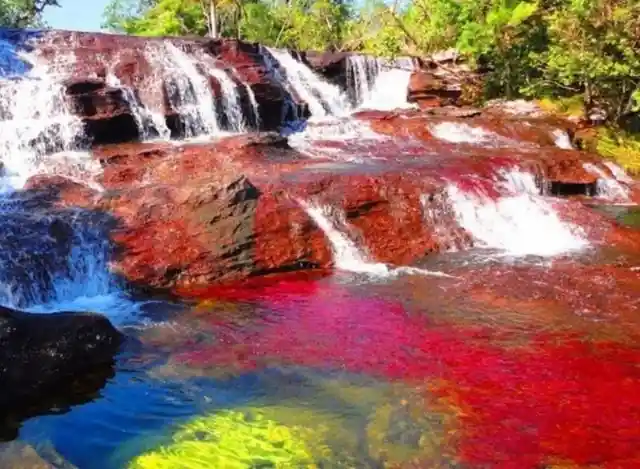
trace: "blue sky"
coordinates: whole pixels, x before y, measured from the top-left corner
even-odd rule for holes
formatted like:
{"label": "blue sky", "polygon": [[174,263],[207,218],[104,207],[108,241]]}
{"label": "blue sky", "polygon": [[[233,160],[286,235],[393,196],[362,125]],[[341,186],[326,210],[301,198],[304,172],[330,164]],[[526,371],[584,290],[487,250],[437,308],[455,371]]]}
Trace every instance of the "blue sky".
{"label": "blue sky", "polygon": [[57,29],[62,29],[86,31],[99,31],[104,9],[109,0],[59,0],[60,8],[52,7],[47,8],[44,13],[44,17],[50,27]]}

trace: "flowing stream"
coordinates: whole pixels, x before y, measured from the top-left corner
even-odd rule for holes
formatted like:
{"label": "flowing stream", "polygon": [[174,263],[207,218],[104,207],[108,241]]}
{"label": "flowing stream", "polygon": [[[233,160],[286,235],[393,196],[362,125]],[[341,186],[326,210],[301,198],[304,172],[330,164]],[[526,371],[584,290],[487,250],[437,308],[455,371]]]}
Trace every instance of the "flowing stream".
{"label": "flowing stream", "polygon": [[[526,163],[534,152],[552,151],[501,135],[476,123],[444,122],[425,125],[431,139],[384,135],[350,114],[361,109],[389,110],[408,107],[406,89],[415,64],[412,59],[385,60],[352,54],[346,62],[346,89],[321,77],[299,56],[283,50],[255,47],[264,62],[247,65],[240,45],[236,63],[225,63],[216,43],[145,39],[136,50],[152,70],[130,82],[121,74],[123,55],[103,56],[105,74],[82,77],[105,93],[119,90],[142,141],[109,146],[116,156],[110,161],[88,137],[88,126],[69,103],[68,82],[79,74],[75,55],[46,36],[33,39],[34,48],[20,47],[8,32],[0,40],[0,304],[46,315],[59,310],[101,312],[127,336],[111,374],[80,403],[73,401],[22,421],[15,440],[32,448],[9,454],[11,447],[0,444],[0,459],[27,468],[24,457],[32,450],[55,467],[102,469],[266,467],[382,468],[387,467],[493,467],[502,460],[519,469],[558,466],[632,468],[638,459],[640,414],[638,268],[635,180],[612,162],[587,163],[579,169],[597,178],[595,202],[615,207],[619,226],[577,201],[552,197],[543,189],[551,177]],[[121,250],[114,244],[130,212],[117,219],[109,205],[152,194],[151,200],[189,202],[190,223],[159,222],[166,246],[141,229],[139,239],[156,244],[173,264],[156,264],[144,256],[136,267],[151,271],[163,280],[181,279],[181,262],[197,266],[189,273],[196,284],[205,274],[205,249],[220,253],[214,261],[234,269],[235,249],[244,250],[239,269],[254,269],[246,282],[213,284],[192,302],[139,288],[114,267]],[[277,145],[263,147],[250,141],[246,155],[218,144],[221,137],[251,132],[271,104],[268,87],[280,84],[285,110],[304,100],[312,117],[288,139],[295,152]],[[137,171],[118,170],[120,152],[142,147],[139,187],[150,192],[120,192]],[[214,179],[240,171],[254,187],[225,200]],[[69,179],[79,198],[62,199],[34,184],[44,177]],[[576,155],[567,133],[545,130],[554,153]],[[137,207],[145,226],[158,216],[174,216],[164,204]],[[191,229],[195,233],[181,251],[169,243]],[[396,266],[376,254],[404,252]],[[146,149],[177,149],[167,157]],[[89,196],[107,202],[82,205]],[[121,185],[108,186],[107,173]]]}

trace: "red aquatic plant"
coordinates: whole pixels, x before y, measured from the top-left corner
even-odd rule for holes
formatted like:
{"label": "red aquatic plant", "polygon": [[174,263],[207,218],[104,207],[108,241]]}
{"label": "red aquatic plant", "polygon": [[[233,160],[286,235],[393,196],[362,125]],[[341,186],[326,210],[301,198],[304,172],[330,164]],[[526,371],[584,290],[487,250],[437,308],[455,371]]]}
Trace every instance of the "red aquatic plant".
{"label": "red aquatic plant", "polygon": [[183,354],[179,359],[193,366],[212,365],[251,369],[272,364],[338,368],[412,382],[441,382],[438,393],[454,401],[463,410],[458,417],[460,428],[458,458],[474,467],[535,468],[556,463],[626,468],[637,467],[640,442],[640,349],[611,342],[588,342],[575,335],[541,335],[521,346],[505,347],[493,341],[495,331],[482,327],[431,324],[423,315],[410,315],[400,303],[380,298],[364,298],[350,292],[348,288],[326,282],[284,281],[276,284],[254,285],[248,289],[218,290],[219,297],[249,300],[268,310],[267,319],[249,327],[215,326],[218,344]]}

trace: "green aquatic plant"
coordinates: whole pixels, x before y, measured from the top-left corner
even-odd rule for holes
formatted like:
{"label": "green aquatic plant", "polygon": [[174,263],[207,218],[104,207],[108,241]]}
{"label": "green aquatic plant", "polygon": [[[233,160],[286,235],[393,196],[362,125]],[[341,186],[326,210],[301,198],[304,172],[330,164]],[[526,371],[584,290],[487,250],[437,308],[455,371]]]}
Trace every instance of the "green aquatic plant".
{"label": "green aquatic plant", "polygon": [[633,174],[640,174],[640,135],[612,129],[604,128],[599,131],[597,141],[596,151],[603,156],[614,160],[626,170]]}
{"label": "green aquatic plant", "polygon": [[315,428],[302,425],[285,425],[272,418],[279,413],[277,407],[260,409],[250,409],[242,411],[230,410],[198,418],[186,424],[173,435],[173,440],[170,444],[136,457],[129,465],[129,469],[166,469],[223,468],[227,469],[260,467],[283,468],[301,467],[310,468],[316,467],[316,461],[330,456],[331,451],[323,442],[326,428]]}

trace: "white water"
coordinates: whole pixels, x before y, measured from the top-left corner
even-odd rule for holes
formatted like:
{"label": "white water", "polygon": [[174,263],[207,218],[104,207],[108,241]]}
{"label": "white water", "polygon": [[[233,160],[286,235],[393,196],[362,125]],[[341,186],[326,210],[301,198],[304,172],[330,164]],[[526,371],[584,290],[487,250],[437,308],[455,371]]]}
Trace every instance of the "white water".
{"label": "white water", "polygon": [[347,57],[347,86],[352,92],[356,107],[362,103],[368,101],[371,97],[373,86],[381,70],[381,60],[375,57],[360,55],[351,55]]}
{"label": "white water", "polygon": [[245,132],[245,124],[240,97],[236,84],[227,73],[227,72],[219,68],[212,67],[208,67],[207,72],[212,76],[216,78],[221,87],[223,112],[226,117],[229,126],[229,130],[235,132]]}
{"label": "white water", "polygon": [[[596,195],[610,201],[627,202],[630,200],[630,192],[629,188],[618,180],[617,177],[610,177],[604,170],[591,163],[584,163],[583,166],[586,171],[598,177],[596,184]],[[622,174],[626,177],[626,175],[622,170]],[[611,171],[615,176],[616,172]]]}
{"label": "white water", "polygon": [[625,170],[615,163],[611,161],[603,161],[603,164],[611,171],[613,175],[616,180],[626,184],[633,184],[634,180],[625,172]]}
{"label": "white water", "polygon": [[161,113],[152,111],[139,101],[131,88],[123,85],[119,78],[112,73],[109,73],[106,78],[107,85],[113,87],[120,88],[133,115],[136,122],[141,139],[146,141],[157,137],[162,140],[169,140],[171,132],[167,125],[164,117]]}
{"label": "white water", "polygon": [[359,107],[368,109],[383,110],[405,109],[415,107],[415,105],[407,101],[408,90],[410,78],[414,69],[414,65],[411,59],[398,59],[387,63],[379,61],[379,69],[372,87],[368,93],[367,97],[360,102]]}
{"label": "white water", "polygon": [[308,104],[313,119],[323,118],[329,116],[343,116],[349,113],[350,107],[346,98],[340,89],[324,80],[303,63],[295,59],[288,51],[266,48],[268,52],[277,61],[285,73],[277,73],[285,86],[287,88]]}
{"label": "white water", "polygon": [[161,67],[165,73],[165,80],[168,85],[169,97],[171,104],[180,115],[185,127],[185,134],[186,138],[204,135],[217,135],[220,131],[213,96],[207,78],[198,71],[195,61],[186,53],[171,43],[167,41],[162,49],[153,55],[152,65]]}
{"label": "white water", "polygon": [[435,137],[441,140],[453,143],[485,144],[499,141],[503,138],[492,132],[486,130],[480,127],[474,127],[465,123],[451,122],[443,122],[431,126],[431,131]]}
{"label": "white water", "polygon": [[[108,269],[107,262],[109,247],[99,221],[91,218],[90,213],[66,211],[55,214],[45,207],[34,207],[28,199],[23,200],[19,191],[30,177],[38,174],[59,175],[101,190],[95,179],[101,172],[100,164],[84,149],[83,121],[71,114],[64,95],[64,83],[73,67],[75,58],[72,54],[58,53],[49,61],[44,61],[35,53],[25,54],[15,50],[11,44],[3,42],[0,50],[3,75],[0,80],[0,158],[4,167],[0,183],[3,193],[0,197],[0,218],[3,249],[0,255],[0,304],[42,313],[62,309],[75,302],[77,306],[75,310],[92,310],[112,314],[112,304],[128,302]],[[53,252],[65,242],[56,240],[50,232],[55,218],[71,228],[70,250],[67,259],[59,257],[64,254]]]}
{"label": "white water", "polygon": [[[82,121],[71,113],[66,102],[62,82],[67,76],[66,72],[76,58],[72,55],[59,54],[54,63],[45,63],[33,54],[20,54],[4,43],[3,54],[16,54],[3,57],[4,62],[18,60],[31,69],[19,76],[5,76],[0,79],[0,158],[5,172],[0,182],[0,189],[4,192],[22,188],[28,179],[32,176],[43,173],[64,175],[72,179],[92,182],[100,167],[86,152],[82,151],[83,127]],[[20,70],[15,64],[12,68],[5,65],[5,69]]]}
{"label": "white water", "polygon": [[447,277],[451,277],[443,272],[425,270],[409,266],[391,267],[383,263],[373,262],[367,257],[347,235],[340,231],[338,226],[347,227],[342,214],[335,215],[330,208],[316,205],[303,201],[298,201],[309,216],[323,232],[331,245],[336,268],[340,270],[377,277],[387,277],[402,274],[414,274]]}
{"label": "white water", "polygon": [[532,174],[516,170],[497,176],[496,187],[503,195],[496,200],[485,194],[468,193],[462,190],[452,182],[448,188],[448,195],[459,224],[473,236],[479,246],[500,250],[511,256],[520,256],[533,255],[547,257],[584,249],[588,243],[582,230],[562,221],[552,206],[542,197],[538,195],[539,191]]}
{"label": "white water", "polygon": [[554,140],[556,146],[563,149],[567,149],[572,150],[574,148],[569,135],[566,131],[559,129],[555,129],[552,133]]}

